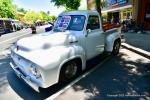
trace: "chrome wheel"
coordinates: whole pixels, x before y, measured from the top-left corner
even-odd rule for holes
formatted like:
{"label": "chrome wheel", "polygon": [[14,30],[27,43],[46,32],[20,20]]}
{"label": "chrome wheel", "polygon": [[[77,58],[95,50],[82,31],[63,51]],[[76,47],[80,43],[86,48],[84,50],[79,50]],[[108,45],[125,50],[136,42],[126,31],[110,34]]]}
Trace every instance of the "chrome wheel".
{"label": "chrome wheel", "polygon": [[115,41],[113,48],[113,53],[112,51],[113,55],[117,55],[119,52],[120,46],[120,42],[119,41]]}
{"label": "chrome wheel", "polygon": [[66,78],[69,79],[74,78],[72,77],[76,76],[77,72],[77,69],[78,67],[76,63],[71,63],[66,66],[65,75]]}
{"label": "chrome wheel", "polygon": [[59,81],[64,82],[69,82],[75,78],[80,74],[80,70],[79,65],[77,62],[78,61],[71,61],[67,63],[62,67],[60,74]]}

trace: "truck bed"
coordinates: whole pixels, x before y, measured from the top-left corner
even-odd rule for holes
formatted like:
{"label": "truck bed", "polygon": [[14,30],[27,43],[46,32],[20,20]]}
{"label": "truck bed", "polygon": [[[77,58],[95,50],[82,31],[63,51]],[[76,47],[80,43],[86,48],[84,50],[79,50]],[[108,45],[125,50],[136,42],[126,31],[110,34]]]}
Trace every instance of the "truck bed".
{"label": "truck bed", "polygon": [[103,23],[102,24],[104,32],[105,31],[110,30],[114,28],[118,28],[122,26],[121,25],[116,23],[105,22]]}

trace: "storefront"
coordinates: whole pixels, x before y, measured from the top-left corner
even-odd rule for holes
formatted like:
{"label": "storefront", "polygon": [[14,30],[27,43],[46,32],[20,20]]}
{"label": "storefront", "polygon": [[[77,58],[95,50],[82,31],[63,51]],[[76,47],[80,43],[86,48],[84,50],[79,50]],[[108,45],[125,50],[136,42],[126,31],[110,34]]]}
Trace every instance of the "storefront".
{"label": "storefront", "polygon": [[141,24],[139,23],[144,23],[146,29],[150,30],[150,0],[140,0],[139,5],[140,3],[139,9],[138,16],[137,20],[138,18],[138,23]]}
{"label": "storefront", "polygon": [[132,4],[131,0],[105,0],[102,2],[105,2],[105,5],[102,9],[102,13],[107,13],[108,20],[107,18],[108,21],[111,20],[111,19],[113,16],[116,20],[121,21],[122,21],[126,19],[132,18],[132,12],[133,14],[132,9]]}
{"label": "storefront", "polygon": [[[142,23],[144,24],[146,29],[149,30],[150,30],[150,0],[101,0],[102,4],[102,15],[106,16],[105,17],[104,19],[107,21],[109,21],[113,18],[115,18],[117,20],[122,21],[127,19],[131,19],[135,20],[136,24],[136,25],[140,25]],[[88,1],[87,3],[88,9],[92,10],[94,9],[95,11],[95,0],[86,0]]]}

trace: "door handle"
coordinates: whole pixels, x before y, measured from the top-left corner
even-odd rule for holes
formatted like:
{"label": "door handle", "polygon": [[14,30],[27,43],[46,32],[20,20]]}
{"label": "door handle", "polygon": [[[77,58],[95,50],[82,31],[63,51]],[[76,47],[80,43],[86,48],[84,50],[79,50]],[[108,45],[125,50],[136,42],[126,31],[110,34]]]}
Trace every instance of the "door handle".
{"label": "door handle", "polygon": [[77,43],[79,41],[75,40],[77,41],[71,41],[68,43],[72,44],[73,43]]}

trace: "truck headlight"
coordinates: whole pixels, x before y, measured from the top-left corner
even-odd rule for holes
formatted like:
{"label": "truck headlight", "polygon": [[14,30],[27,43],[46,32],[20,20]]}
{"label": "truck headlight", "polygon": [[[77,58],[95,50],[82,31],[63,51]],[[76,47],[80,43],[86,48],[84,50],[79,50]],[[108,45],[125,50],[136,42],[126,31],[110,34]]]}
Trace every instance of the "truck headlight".
{"label": "truck headlight", "polygon": [[31,65],[31,67],[29,69],[30,73],[36,77],[37,78],[41,78],[41,75],[39,70],[38,69],[35,65]]}

